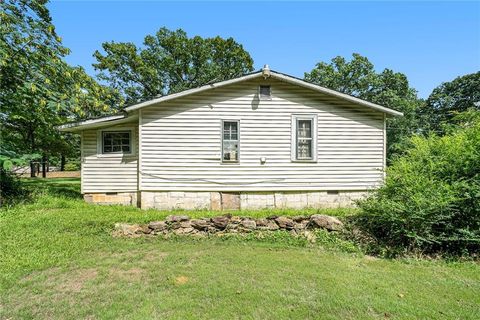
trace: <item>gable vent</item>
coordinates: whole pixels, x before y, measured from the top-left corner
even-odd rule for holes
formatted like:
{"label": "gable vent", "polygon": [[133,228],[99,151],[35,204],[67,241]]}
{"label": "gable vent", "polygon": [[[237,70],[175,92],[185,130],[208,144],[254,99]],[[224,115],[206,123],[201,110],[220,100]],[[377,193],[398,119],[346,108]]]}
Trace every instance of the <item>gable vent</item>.
{"label": "gable vent", "polygon": [[260,86],[259,87],[259,95],[261,100],[270,100],[272,99],[271,94],[271,88],[270,86],[262,85]]}

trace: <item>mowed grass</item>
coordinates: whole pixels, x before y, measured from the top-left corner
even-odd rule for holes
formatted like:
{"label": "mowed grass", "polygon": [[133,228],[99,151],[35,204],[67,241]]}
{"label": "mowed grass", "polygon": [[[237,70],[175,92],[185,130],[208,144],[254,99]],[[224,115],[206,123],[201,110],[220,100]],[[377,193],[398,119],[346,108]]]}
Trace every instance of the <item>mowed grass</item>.
{"label": "mowed grass", "polygon": [[[111,237],[111,231],[115,222],[145,222],[162,218],[171,213],[116,206],[97,206],[84,203],[79,194],[78,179],[52,179],[48,180],[28,180],[29,185],[44,192],[33,203],[20,205],[0,212],[0,319],[258,319],[477,319],[480,312],[480,265],[475,262],[448,262],[443,260],[383,259],[366,256],[329,236],[315,244],[284,235],[261,240],[254,237],[227,239],[214,237],[205,239],[181,238],[146,238],[128,239]],[[264,211],[241,213],[260,217],[276,213],[296,215],[304,211]],[[326,213],[341,215],[354,214],[351,210],[330,210]],[[190,212],[190,216],[206,216],[218,214],[213,212]],[[316,212],[308,209],[307,214]]]}

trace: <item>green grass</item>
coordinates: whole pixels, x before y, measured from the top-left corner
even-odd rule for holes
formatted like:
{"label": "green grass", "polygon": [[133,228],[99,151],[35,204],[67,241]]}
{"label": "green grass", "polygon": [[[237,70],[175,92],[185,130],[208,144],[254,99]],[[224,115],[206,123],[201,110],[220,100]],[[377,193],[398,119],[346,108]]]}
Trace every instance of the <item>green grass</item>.
{"label": "green grass", "polygon": [[[115,222],[145,222],[163,218],[171,212],[145,211],[130,207],[89,205],[80,200],[78,179],[52,179],[47,180],[26,180],[29,187],[44,191],[33,203],[20,205],[0,212],[0,319],[119,319],[169,318],[174,319],[291,319],[476,319],[480,311],[480,265],[474,262],[448,262],[443,260],[381,259],[366,256],[331,234],[321,233],[316,245],[282,234],[260,238],[256,236],[200,239],[186,238],[139,238],[135,239],[113,238],[110,233]],[[247,212],[242,215],[264,216],[278,214],[298,215],[306,212],[288,210]],[[355,214],[350,210],[332,210],[325,213],[340,215]],[[213,212],[189,212],[190,216],[212,216]]]}

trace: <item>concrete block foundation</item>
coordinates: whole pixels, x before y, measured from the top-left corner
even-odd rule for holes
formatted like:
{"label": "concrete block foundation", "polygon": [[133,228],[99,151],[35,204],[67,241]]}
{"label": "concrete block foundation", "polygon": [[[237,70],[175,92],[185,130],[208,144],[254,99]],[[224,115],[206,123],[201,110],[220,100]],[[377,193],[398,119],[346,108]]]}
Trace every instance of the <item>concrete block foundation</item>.
{"label": "concrete block foundation", "polygon": [[285,209],[290,208],[294,209],[313,208],[355,207],[354,201],[367,195],[368,191],[336,191],[332,192],[328,191],[302,192],[248,192],[236,193],[230,192],[226,193],[222,192],[141,192],[140,200],[140,205],[142,209],[153,208],[161,210],[173,210],[177,209],[190,210],[246,210],[271,209]]}
{"label": "concrete block foundation", "polygon": [[240,193],[228,192],[197,192],[167,191],[165,192],[141,192],[139,204],[136,192],[116,193],[96,193],[84,194],[85,201],[91,203],[107,205],[117,204],[122,205],[138,205],[143,209],[154,208],[160,210],[212,210],[216,211],[231,210],[287,209],[320,208],[354,207],[354,201],[366,196],[368,191],[338,191],[332,192],[326,191],[304,192],[244,192]]}
{"label": "concrete block foundation", "polygon": [[122,193],[94,193],[84,194],[84,199],[86,202],[104,205],[132,205],[137,206],[137,192],[124,192]]}

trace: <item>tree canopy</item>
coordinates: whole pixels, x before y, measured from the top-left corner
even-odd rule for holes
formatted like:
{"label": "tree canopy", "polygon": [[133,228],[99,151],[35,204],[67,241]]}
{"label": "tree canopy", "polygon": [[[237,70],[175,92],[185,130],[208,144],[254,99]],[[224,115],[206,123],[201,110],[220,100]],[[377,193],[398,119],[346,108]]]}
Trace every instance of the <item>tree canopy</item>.
{"label": "tree canopy", "polygon": [[117,89],[122,93],[128,103],[132,103],[160,95],[164,95],[203,85],[212,82],[222,81],[240,76],[253,70],[253,61],[248,52],[232,38],[224,39],[218,36],[213,38],[203,38],[199,36],[188,37],[185,31],[180,29],[172,31],[162,27],[155,35],[147,35],[144,39],[143,46],[139,47],[132,42],[106,42],[102,44],[104,53],[97,51],[93,54],[97,61],[94,65],[95,69],[99,71],[98,77],[108,83],[112,88]]}
{"label": "tree canopy", "polygon": [[426,101],[426,103],[419,111],[426,129],[434,131],[440,134],[445,131],[445,126],[450,126],[456,115],[470,109],[480,111],[480,71],[455,78],[453,81],[443,83],[434,89]]}
{"label": "tree canopy", "polygon": [[418,129],[417,109],[423,103],[417,96],[416,90],[410,87],[407,77],[403,74],[389,69],[385,69],[379,73],[376,72],[373,64],[365,57],[358,54],[354,53],[351,60],[347,61],[344,57],[338,56],[332,59],[330,63],[321,62],[316,65],[314,69],[310,72],[305,73],[305,80],[344,93],[403,112],[405,117],[389,118],[387,122],[388,149],[388,153],[390,157],[403,149],[402,145],[406,140],[405,138],[409,136]]}
{"label": "tree canopy", "polygon": [[118,104],[119,96],[114,90],[105,86],[101,86],[80,67],[71,67],[63,59],[70,51],[63,45],[53,26],[49,13],[45,5],[47,1],[7,0],[0,3],[0,69],[0,109],[2,129],[2,143],[12,150],[21,154],[38,152],[43,154],[62,153],[68,151],[70,143],[59,134],[55,127],[62,122],[94,116],[110,111],[112,105]]}

